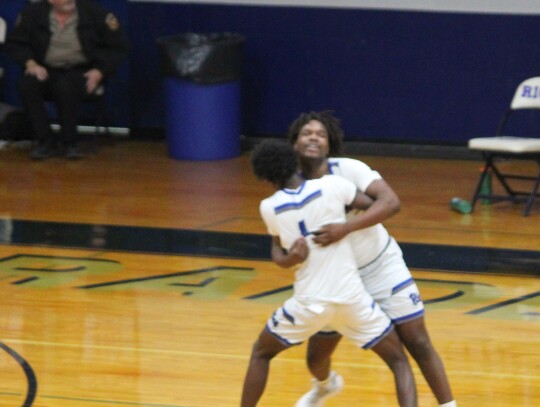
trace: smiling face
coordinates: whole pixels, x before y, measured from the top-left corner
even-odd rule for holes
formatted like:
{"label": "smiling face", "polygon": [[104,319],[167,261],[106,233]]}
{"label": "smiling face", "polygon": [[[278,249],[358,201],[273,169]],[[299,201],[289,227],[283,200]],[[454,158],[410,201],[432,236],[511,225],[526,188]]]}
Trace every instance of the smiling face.
{"label": "smiling face", "polygon": [[301,158],[322,159],[328,155],[329,151],[329,143],[328,132],[325,126],[319,120],[311,120],[300,129],[298,136],[294,144],[294,148]]}
{"label": "smiling face", "polygon": [[[316,148],[316,143],[320,143],[320,148],[323,149],[323,157],[338,157],[343,155],[343,140],[344,136],[341,128],[339,119],[333,116],[330,111],[326,111],[316,112],[312,111],[310,112],[302,113],[293,121],[289,127],[287,135],[290,143],[294,146],[298,153],[301,160],[308,157],[303,157],[302,148],[304,143],[308,142],[311,146],[310,154],[312,154]],[[302,138],[307,138],[307,140],[302,140],[302,143],[297,143],[302,131]],[[309,137],[313,137],[310,144]]]}

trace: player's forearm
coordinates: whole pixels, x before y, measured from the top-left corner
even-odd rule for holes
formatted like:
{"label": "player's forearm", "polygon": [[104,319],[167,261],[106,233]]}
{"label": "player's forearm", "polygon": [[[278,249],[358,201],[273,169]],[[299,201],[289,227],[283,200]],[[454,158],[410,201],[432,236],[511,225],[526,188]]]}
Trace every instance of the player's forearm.
{"label": "player's forearm", "polygon": [[377,199],[368,209],[363,212],[359,212],[356,216],[350,217],[345,224],[345,227],[348,233],[376,225],[385,221],[396,214],[400,211],[400,202],[396,195],[385,198],[385,197]]}
{"label": "player's forearm", "polygon": [[294,266],[302,262],[303,260],[293,253],[288,253],[284,252],[281,248],[277,249],[272,249],[272,259],[274,263],[283,268],[289,268]]}
{"label": "player's forearm", "polygon": [[305,237],[299,237],[291,246],[288,251],[284,250],[278,237],[274,237],[272,240],[272,246],[271,250],[272,260],[279,266],[283,268],[289,268],[297,265],[305,261],[309,253],[309,249]]}

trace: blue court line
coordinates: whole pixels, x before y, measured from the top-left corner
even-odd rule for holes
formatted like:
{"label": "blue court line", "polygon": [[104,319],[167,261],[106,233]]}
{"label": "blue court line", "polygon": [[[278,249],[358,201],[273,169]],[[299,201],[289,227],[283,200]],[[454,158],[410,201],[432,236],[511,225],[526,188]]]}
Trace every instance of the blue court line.
{"label": "blue court line", "polygon": [[540,291],[521,296],[511,299],[494,304],[481,308],[466,312],[465,314],[470,314],[472,315],[487,312],[510,305],[530,299],[535,297],[540,296]]}
{"label": "blue court line", "polygon": [[2,342],[0,342],[0,348],[2,349],[16,361],[22,369],[25,375],[27,382],[27,390],[25,399],[21,407],[31,407],[35,398],[37,391],[37,379],[33,370],[29,363],[13,349],[6,345]]}
{"label": "blue court line", "polygon": [[[195,257],[212,257],[270,261],[271,238],[267,235],[179,229],[53,222],[21,220],[10,219],[12,232],[8,237],[0,237],[0,244],[79,249],[157,254],[183,255]],[[412,268],[429,270],[540,276],[540,251],[528,250],[500,249],[480,247],[407,243],[399,242],[408,266]],[[100,239],[93,238],[99,232]]]}

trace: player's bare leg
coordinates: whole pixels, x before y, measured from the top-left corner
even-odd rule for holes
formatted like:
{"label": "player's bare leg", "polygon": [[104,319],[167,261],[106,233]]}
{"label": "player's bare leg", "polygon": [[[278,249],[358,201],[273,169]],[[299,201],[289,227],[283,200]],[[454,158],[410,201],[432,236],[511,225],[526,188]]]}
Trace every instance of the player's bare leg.
{"label": "player's bare leg", "polygon": [[241,407],[252,407],[256,406],[264,391],[267,381],[269,370],[271,360],[279,353],[289,347],[279,341],[265,329],[263,329],[253,347],[249,365],[244,382],[242,396]]}
{"label": "player's bare leg", "polygon": [[382,358],[392,371],[394,378],[398,401],[400,407],[418,407],[416,384],[412,370],[399,338],[395,330],[392,330],[389,334],[373,347],[371,349]]}
{"label": "player's bare leg", "polygon": [[327,399],[334,396],[340,392],[344,384],[343,378],[335,372],[331,372],[331,355],[335,349],[342,337],[339,333],[335,333],[331,335],[317,335],[310,337],[308,344],[307,359],[309,370],[314,377],[312,380],[312,388],[306,393],[295,403],[295,407],[306,407],[323,406]]}
{"label": "player's bare leg", "polygon": [[442,360],[433,345],[431,341],[426,327],[424,318],[423,317],[395,326],[401,340],[422,371],[423,375],[440,405],[453,401],[452,393]]}
{"label": "player's bare leg", "polygon": [[308,342],[307,353],[307,362],[308,368],[311,373],[317,380],[322,381],[326,380],[329,376],[331,369],[331,356],[338,344],[342,338],[341,334],[336,333],[330,336],[324,335],[315,335],[311,337]]}

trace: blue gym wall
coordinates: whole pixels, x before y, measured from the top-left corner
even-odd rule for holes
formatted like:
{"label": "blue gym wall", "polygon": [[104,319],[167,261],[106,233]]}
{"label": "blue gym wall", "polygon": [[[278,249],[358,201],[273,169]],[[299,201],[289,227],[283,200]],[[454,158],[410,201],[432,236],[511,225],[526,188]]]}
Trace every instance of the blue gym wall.
{"label": "blue gym wall", "polygon": [[[493,135],[517,85],[527,77],[540,76],[540,14],[526,11],[532,1],[516,0],[509,7],[525,5],[525,11],[466,10],[468,4],[481,4],[477,1],[453,1],[466,6],[452,10],[412,7],[408,10],[361,8],[360,3],[378,3],[365,1],[315,1],[297,2],[252,0],[208,2],[203,0],[190,2],[179,0],[99,0],[106,6],[113,9],[126,26],[133,45],[131,56],[114,80],[112,90],[117,124],[137,130],[164,128],[164,97],[156,43],[156,38],[186,32],[235,32],[245,36],[242,82],[242,129],[246,136],[281,136],[298,113],[307,110],[332,109],[341,120],[349,140],[464,144],[471,137]],[[11,26],[23,0],[1,0],[0,12]],[[17,100],[13,83],[7,83],[4,92],[6,100]],[[408,5],[451,2],[405,1]],[[14,71],[9,67],[6,82],[12,82]],[[527,118],[532,126],[540,125],[535,118]],[[322,6],[302,7],[302,3]]]}

